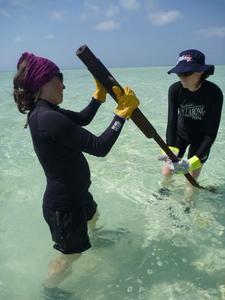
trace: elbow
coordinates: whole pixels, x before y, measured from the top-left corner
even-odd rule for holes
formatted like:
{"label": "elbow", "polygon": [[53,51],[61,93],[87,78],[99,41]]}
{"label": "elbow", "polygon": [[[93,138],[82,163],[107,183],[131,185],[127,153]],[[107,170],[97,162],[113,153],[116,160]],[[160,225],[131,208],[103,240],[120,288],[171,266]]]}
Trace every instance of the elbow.
{"label": "elbow", "polygon": [[84,120],[86,121],[82,121],[80,122],[80,126],[84,127],[90,124],[91,120]]}
{"label": "elbow", "polygon": [[111,149],[111,147],[107,147],[101,146],[103,147],[98,147],[100,148],[96,149],[95,154],[95,156],[100,157],[106,157],[110,151]]}
{"label": "elbow", "polygon": [[100,151],[96,152],[95,156],[96,155],[98,157],[106,157],[109,152],[109,150],[103,149]]}
{"label": "elbow", "polygon": [[91,143],[89,143],[89,147],[87,148],[91,149],[89,153],[95,156],[100,157],[104,157],[109,153],[111,149],[113,144],[111,140],[110,144],[107,140],[103,140],[100,138],[94,138],[94,140],[91,140]]}

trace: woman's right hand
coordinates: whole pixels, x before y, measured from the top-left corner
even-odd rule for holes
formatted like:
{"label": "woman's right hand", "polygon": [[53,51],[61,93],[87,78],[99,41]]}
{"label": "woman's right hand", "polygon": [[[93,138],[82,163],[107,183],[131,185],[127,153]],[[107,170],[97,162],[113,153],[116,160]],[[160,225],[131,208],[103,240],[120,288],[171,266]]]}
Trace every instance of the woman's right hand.
{"label": "woman's right hand", "polygon": [[114,111],[115,114],[123,118],[128,119],[130,118],[134,110],[139,106],[140,102],[138,98],[136,96],[133,90],[132,91],[129,87],[125,87],[123,92],[119,86],[113,86],[112,89],[117,98],[118,104],[115,110]]}

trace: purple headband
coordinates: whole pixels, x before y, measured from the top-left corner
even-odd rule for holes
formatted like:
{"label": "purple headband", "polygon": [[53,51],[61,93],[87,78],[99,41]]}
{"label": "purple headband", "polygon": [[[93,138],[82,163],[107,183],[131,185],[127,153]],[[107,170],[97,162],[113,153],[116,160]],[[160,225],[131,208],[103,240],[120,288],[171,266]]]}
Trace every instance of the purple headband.
{"label": "purple headband", "polygon": [[31,53],[27,52],[23,53],[19,60],[17,64],[17,70],[18,70],[21,63],[26,60],[27,61],[25,69],[25,75],[22,81],[22,86],[32,92],[35,92],[39,90],[41,86],[48,82],[49,81],[56,75],[60,72],[59,67],[56,65],[51,61],[45,58],[36,56],[35,55]]}

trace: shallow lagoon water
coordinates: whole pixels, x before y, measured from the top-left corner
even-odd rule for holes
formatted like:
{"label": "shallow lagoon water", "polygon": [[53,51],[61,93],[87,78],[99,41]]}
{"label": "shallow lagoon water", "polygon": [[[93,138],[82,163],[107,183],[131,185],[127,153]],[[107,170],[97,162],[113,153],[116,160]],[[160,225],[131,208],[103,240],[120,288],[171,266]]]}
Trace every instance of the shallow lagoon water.
{"label": "shallow lagoon water", "polygon": [[[189,214],[185,214],[181,203],[184,196],[185,184],[184,176],[179,175],[175,177],[169,195],[159,196],[158,192],[161,180],[160,170],[161,165],[156,159],[161,150],[153,140],[146,138],[131,121],[127,122],[117,142],[108,156],[104,158],[97,158],[86,154],[92,174],[91,191],[99,206],[100,214],[99,226],[103,226],[102,235],[106,242],[93,244],[93,248],[85,253],[79,261],[74,264],[72,274],[62,283],[61,287],[73,291],[79,300],[162,300],[166,299],[177,300],[225,299],[225,158],[224,154],[225,142],[224,109],[217,139],[211,151],[210,157],[201,174],[200,183],[204,186],[215,186],[216,194],[203,190],[196,192],[194,199],[194,207]],[[27,117],[18,112],[12,97],[12,72],[0,73],[0,164],[1,168],[0,187],[0,299],[9,300],[34,300],[39,299],[41,284],[46,272],[49,260],[58,253],[53,249],[48,228],[42,217],[41,205],[45,182],[44,174],[33,151],[29,130],[23,128]],[[141,101],[140,108],[164,139],[167,114],[167,90],[170,84],[176,80],[175,76],[166,74],[167,67],[110,69],[122,86],[127,84],[133,88]],[[87,70],[64,70],[66,88],[62,107],[79,111],[87,104],[94,89],[94,83]],[[88,127],[92,132],[98,135],[106,128],[112,119],[115,103],[109,96],[107,101],[100,109],[93,122]],[[215,75],[211,77],[212,81],[218,84],[224,92],[224,66],[217,66]]]}

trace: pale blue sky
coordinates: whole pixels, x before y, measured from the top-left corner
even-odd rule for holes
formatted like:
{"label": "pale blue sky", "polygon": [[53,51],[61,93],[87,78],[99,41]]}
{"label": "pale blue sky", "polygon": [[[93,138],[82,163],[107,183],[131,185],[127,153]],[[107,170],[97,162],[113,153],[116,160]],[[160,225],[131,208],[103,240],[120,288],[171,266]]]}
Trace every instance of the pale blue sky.
{"label": "pale blue sky", "polygon": [[206,56],[206,62],[210,64],[225,64],[225,0],[191,0],[187,1],[173,0],[69,0],[35,0],[0,0],[0,71],[7,70],[14,70],[17,60],[22,52],[27,51],[53,60],[62,68],[72,68],[83,67],[82,63],[74,55],[76,49],[85,43],[108,67],[129,67],[159,65],[173,65],[177,62],[178,53],[183,50],[193,48],[203,51]]}

